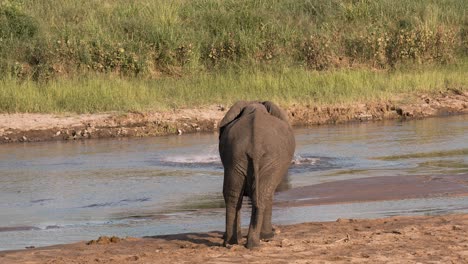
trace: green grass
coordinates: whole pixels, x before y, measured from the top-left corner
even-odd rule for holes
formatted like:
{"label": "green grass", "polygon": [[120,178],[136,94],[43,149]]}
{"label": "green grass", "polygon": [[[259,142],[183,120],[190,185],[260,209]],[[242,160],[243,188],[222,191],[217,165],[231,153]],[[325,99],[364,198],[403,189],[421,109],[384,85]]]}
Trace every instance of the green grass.
{"label": "green grass", "polygon": [[176,0],[145,0],[137,1],[115,0],[87,0],[83,1],[67,0],[0,0],[0,77],[11,76],[22,79],[48,80],[60,77],[74,77],[83,73],[114,73],[142,78],[152,78],[162,75],[188,75],[201,71],[211,72],[220,69],[275,64],[288,67],[297,66],[318,70],[364,66],[370,68],[392,68],[401,63],[450,63],[468,55],[468,0],[400,0],[396,5],[394,0]]}
{"label": "green grass", "polygon": [[143,110],[198,106],[216,103],[228,104],[239,99],[269,99],[288,105],[296,103],[310,104],[350,103],[360,101],[385,99],[403,93],[432,92],[448,88],[467,89],[466,77],[468,56],[468,1],[462,0],[381,0],[145,0],[136,1],[115,0],[0,0],[0,112],[87,112]]}
{"label": "green grass", "polygon": [[272,100],[284,106],[295,104],[310,104],[314,105],[333,104],[346,104],[391,99],[404,93],[406,97],[422,93],[434,93],[449,88],[467,91],[468,81],[466,74],[468,70],[468,63],[448,66],[433,66],[410,70],[406,69],[389,72],[385,71],[370,71],[365,69],[325,71],[326,72],[309,71],[302,68],[289,68],[265,70],[229,70],[219,74],[204,73],[180,78],[165,77],[154,80],[115,78],[105,75],[98,75],[79,78],[58,79],[44,83],[29,81],[20,82],[13,79],[0,81],[0,112],[65,112],[88,113],[111,111],[139,111],[160,110],[183,107],[196,107],[214,104],[229,104],[241,99],[250,100]]}

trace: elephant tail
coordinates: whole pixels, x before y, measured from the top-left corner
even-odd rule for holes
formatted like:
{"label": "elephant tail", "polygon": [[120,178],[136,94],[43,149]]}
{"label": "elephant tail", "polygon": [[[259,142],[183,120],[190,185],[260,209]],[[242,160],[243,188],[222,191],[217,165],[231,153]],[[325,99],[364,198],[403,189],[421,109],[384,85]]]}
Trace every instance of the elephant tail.
{"label": "elephant tail", "polygon": [[257,160],[249,156],[248,156],[250,171],[250,181],[251,189],[250,187],[251,195],[252,205],[257,205],[258,195],[259,187],[258,189],[259,183],[259,164],[258,160]]}

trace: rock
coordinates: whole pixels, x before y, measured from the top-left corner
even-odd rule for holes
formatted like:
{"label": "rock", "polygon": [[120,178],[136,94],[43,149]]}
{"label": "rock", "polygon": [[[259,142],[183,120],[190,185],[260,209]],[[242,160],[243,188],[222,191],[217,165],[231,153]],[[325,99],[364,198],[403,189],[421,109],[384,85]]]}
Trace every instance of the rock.
{"label": "rock", "polygon": [[22,136],[21,140],[23,141],[27,141],[27,137],[26,136]]}
{"label": "rock", "polygon": [[338,223],[349,223],[356,222],[356,220],[354,219],[339,218],[335,221]]}
{"label": "rock", "polygon": [[86,243],[87,245],[100,244],[104,244],[117,243],[121,241],[122,239],[118,237],[114,236],[110,237],[110,238],[106,236],[101,236],[96,240],[92,240]]}
{"label": "rock", "polygon": [[452,225],[452,230],[456,231],[460,231],[464,229],[460,226],[456,225],[454,225],[453,227]]}
{"label": "rock", "polygon": [[117,243],[121,241],[122,240],[118,237],[114,236],[110,238],[110,242],[113,243]]}
{"label": "rock", "polygon": [[183,131],[181,129],[177,129],[178,135],[182,135]]}
{"label": "rock", "polygon": [[129,257],[125,260],[130,261],[135,261],[139,260],[139,257],[137,256],[133,256]]}
{"label": "rock", "polygon": [[290,240],[286,239],[282,239],[284,240],[281,240],[280,245],[280,247],[288,247],[292,245],[293,244]]}
{"label": "rock", "polygon": [[279,227],[275,226],[273,226],[273,231],[275,235],[277,235],[281,233],[281,229]]}
{"label": "rock", "polygon": [[362,114],[359,114],[358,119],[361,121],[368,121],[373,119],[371,118],[373,118],[371,114],[364,113],[360,113]]}
{"label": "rock", "polygon": [[61,133],[61,131],[59,131],[55,133],[55,136],[59,136]]}

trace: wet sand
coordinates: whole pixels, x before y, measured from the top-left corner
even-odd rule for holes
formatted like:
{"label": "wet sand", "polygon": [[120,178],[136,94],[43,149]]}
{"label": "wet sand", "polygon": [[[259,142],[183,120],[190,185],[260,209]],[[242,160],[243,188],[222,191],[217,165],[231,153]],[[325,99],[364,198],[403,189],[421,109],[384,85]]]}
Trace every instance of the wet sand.
{"label": "wet sand", "polygon": [[[339,219],[334,222],[319,222],[280,226],[276,226],[276,235],[271,241],[262,241],[259,248],[251,251],[240,245],[233,246],[229,248],[222,247],[222,232],[191,233],[139,238],[107,238],[103,237],[93,241],[83,241],[78,243],[40,248],[0,252],[0,263],[196,263],[377,263],[468,263],[468,214],[451,214],[453,215],[431,216],[395,217],[379,219]],[[415,198],[457,196],[468,194],[468,174],[441,176],[410,176],[378,177],[332,182],[292,189],[277,195],[277,206],[298,206]],[[246,236],[247,230],[242,231]]]}
{"label": "wet sand", "polygon": [[346,203],[405,199],[428,198],[452,196],[464,196],[468,195],[468,174],[461,174],[457,175],[429,176],[397,176],[375,177],[347,180],[324,183],[310,186],[295,188],[279,193],[275,196],[276,206],[306,206],[328,204]]}

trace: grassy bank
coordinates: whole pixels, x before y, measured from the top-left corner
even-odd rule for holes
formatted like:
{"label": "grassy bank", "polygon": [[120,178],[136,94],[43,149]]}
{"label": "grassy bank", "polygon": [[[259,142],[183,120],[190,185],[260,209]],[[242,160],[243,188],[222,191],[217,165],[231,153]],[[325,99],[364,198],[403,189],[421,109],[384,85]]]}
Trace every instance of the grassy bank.
{"label": "grassy bank", "polygon": [[240,99],[264,98],[274,100],[283,104],[302,103],[331,103],[384,98],[401,93],[438,90],[448,88],[465,89],[468,54],[468,0],[401,0],[396,5],[394,0],[268,0],[175,0],[107,1],[89,0],[84,1],[66,0],[0,0],[0,112],[86,112],[144,110],[230,102]]}
{"label": "grassy bank", "polygon": [[432,93],[448,89],[467,90],[468,82],[466,75],[468,71],[468,63],[449,66],[433,66],[410,70],[382,71],[371,71],[364,69],[351,70],[347,69],[321,72],[311,71],[301,68],[287,68],[263,71],[259,70],[231,70],[218,74],[205,73],[181,78],[163,77],[155,80],[114,78],[100,75],[77,78],[64,78],[42,83],[30,81],[22,82],[13,79],[0,81],[0,104],[2,112],[74,112],[131,111],[161,110],[176,107],[194,107],[217,103],[227,104],[240,99],[256,99],[273,100],[285,106],[295,103],[304,104],[319,104],[352,103],[394,98],[403,94],[408,98],[419,93]]}
{"label": "grassy bank", "polygon": [[0,0],[0,77],[9,76],[16,78],[40,81],[92,73],[115,73],[126,76],[144,78],[157,78],[163,75],[177,76],[196,73],[200,71],[211,72],[221,69],[263,65],[297,66],[312,70],[324,70],[336,68],[360,67],[384,69],[394,68],[403,63],[425,64],[429,63],[444,64],[451,63],[468,54],[468,0],[403,0],[396,3],[392,0],[267,0],[177,0],[173,1],[157,0],[126,1],[122,0],[103,1],[93,0],[80,1],[70,0]]}

